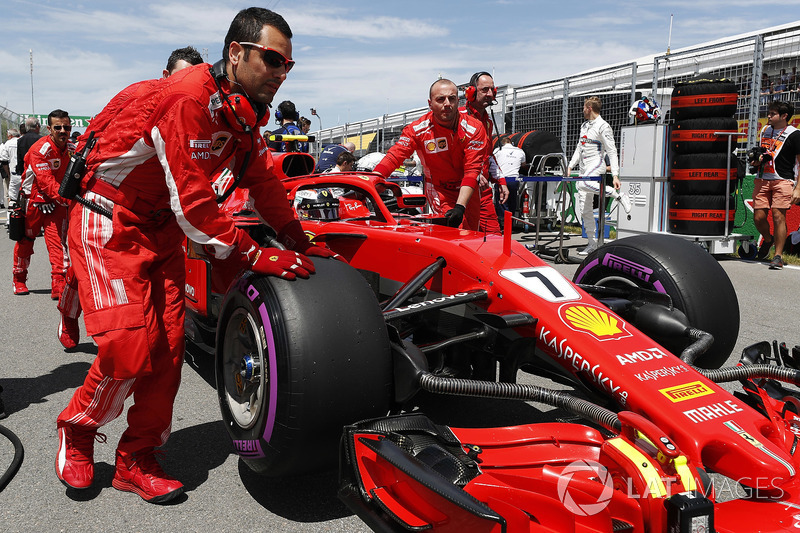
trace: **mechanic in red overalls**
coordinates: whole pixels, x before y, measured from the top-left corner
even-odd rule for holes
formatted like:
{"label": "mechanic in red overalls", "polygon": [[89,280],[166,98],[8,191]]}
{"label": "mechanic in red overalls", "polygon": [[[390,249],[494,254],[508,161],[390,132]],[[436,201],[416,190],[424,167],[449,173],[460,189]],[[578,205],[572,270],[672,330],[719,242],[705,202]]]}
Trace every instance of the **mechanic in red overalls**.
{"label": "mechanic in red overalls", "polygon": [[[182,493],[184,485],[163,472],[153,453],[170,435],[173,405],[178,388],[184,351],[184,234],[210,251],[218,259],[226,259],[262,274],[292,279],[309,276],[315,269],[306,256],[332,257],[333,252],[310,244],[286,197],[285,190],[272,169],[272,158],[257,128],[268,120],[268,106],[293,65],[291,31],[281,15],[256,7],[239,11],[226,34],[223,59],[212,67],[204,64],[185,69],[171,77],[130,92],[130,98],[102,111],[91,123],[98,143],[88,154],[83,198],[113,213],[112,219],[80,203],[71,206],[69,240],[87,330],[98,346],[98,354],[82,386],[78,388],[57,421],[59,443],[56,464],[57,477],[70,488],[85,489],[92,485],[94,473],[93,446],[98,428],[121,414],[126,396],[135,396],[127,415],[128,425],[117,447],[113,487],[135,493],[153,504],[172,500]],[[209,178],[225,167],[242,176],[241,185],[248,188],[260,215],[274,228],[287,250],[261,247],[219,209]]]}
{"label": "mechanic in red overalls", "polygon": [[69,139],[72,124],[66,111],[56,109],[48,115],[49,135],[41,138],[32,145],[24,157],[24,172],[22,189],[26,189],[25,182],[31,182],[30,196],[27,200],[25,219],[25,237],[16,243],[13,252],[13,288],[15,295],[28,294],[26,283],[31,256],[34,252],[34,240],[44,228],[45,241],[51,266],[51,298],[58,299],[65,285],[65,276],[69,263],[66,246],[67,218],[67,201],[58,194],[59,187],[70,158],[76,147]]}
{"label": "mechanic in red overalls", "polygon": [[[58,303],[58,309],[60,313],[60,320],[57,332],[58,338],[64,348],[71,349],[77,346],[80,336],[78,319],[82,311],[78,295],[77,282],[72,269],[68,268],[66,275],[66,281]],[[174,50],[168,58],[167,65],[162,74],[162,78],[167,78],[185,68],[204,63],[201,55],[191,46]],[[145,80],[147,81],[134,83],[121,91],[106,106],[107,112],[106,117],[111,121],[116,114],[109,111],[115,109],[121,106],[129,99],[143,93],[149,87],[159,80]],[[95,129],[103,129],[109,125],[95,123]]]}
{"label": "mechanic in red overalls", "polygon": [[495,101],[497,91],[492,77],[487,71],[474,73],[465,92],[466,105],[458,110],[462,113],[465,113],[479,120],[484,126],[489,140],[486,151],[483,169],[480,178],[480,231],[499,234],[501,230],[493,198],[493,184],[497,184],[500,204],[507,200],[509,192],[504,178],[501,174],[492,153],[493,122],[486,111]]}
{"label": "mechanic in red overalls", "polygon": [[478,188],[478,178],[484,163],[484,157],[488,139],[483,125],[477,119],[458,112],[458,89],[451,80],[439,79],[431,85],[428,103],[430,111],[404,128],[399,139],[375,168],[375,172],[387,177],[416,151],[421,160],[425,178],[424,187],[429,207],[434,214],[443,215],[449,226],[472,230],[478,230],[480,214],[480,204],[478,195],[472,193]]}

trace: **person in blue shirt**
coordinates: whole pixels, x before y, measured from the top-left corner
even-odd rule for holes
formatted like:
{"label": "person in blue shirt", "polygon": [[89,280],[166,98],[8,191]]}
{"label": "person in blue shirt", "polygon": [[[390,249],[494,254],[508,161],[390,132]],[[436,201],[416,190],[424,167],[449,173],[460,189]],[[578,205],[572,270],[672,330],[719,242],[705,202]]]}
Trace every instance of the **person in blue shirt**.
{"label": "person in blue shirt", "polygon": [[[280,103],[275,112],[276,123],[281,126],[270,133],[273,135],[283,134],[288,135],[304,135],[301,129],[296,123],[299,119],[299,115],[293,102],[287,100]],[[269,148],[274,151],[281,152],[308,152],[308,142],[294,141],[285,141],[281,142],[275,141],[269,141]]]}
{"label": "person in blue shirt", "polygon": [[342,144],[332,145],[325,147],[319,156],[317,164],[314,170],[315,173],[322,173],[332,169],[335,165],[340,154],[346,151],[353,153],[355,150],[355,144],[351,142],[346,142]]}

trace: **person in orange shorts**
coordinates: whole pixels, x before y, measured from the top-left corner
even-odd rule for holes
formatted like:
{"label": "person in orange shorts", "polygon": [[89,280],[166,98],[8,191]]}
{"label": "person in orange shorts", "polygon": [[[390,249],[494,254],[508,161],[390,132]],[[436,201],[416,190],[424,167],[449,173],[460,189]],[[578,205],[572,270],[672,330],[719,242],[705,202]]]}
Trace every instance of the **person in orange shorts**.
{"label": "person in orange shorts", "polygon": [[[770,269],[783,269],[784,263],[782,257],[787,234],[786,213],[793,203],[800,203],[800,187],[797,181],[797,172],[800,165],[800,131],[788,123],[794,113],[793,105],[784,101],[775,101],[769,104],[767,115],[768,124],[760,132],[760,145],[750,152],[751,171],[758,171],[754,183],[753,202],[755,227],[764,238],[756,255],[760,259],[765,259],[774,243],[775,252],[770,264]],[[770,230],[767,215],[771,209],[774,235],[770,234]]]}

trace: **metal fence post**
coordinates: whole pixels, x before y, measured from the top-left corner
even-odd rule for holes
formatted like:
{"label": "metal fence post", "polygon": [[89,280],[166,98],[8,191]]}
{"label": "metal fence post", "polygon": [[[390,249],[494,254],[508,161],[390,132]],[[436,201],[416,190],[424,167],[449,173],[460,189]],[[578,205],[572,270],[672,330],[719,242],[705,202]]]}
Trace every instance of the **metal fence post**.
{"label": "metal fence post", "polygon": [[748,151],[758,143],[759,129],[758,124],[761,87],[761,81],[763,69],[764,53],[764,40],[763,35],[758,35],[754,37],[754,45],[753,68],[751,93],[750,98],[747,146]]}
{"label": "metal fence post", "polygon": [[561,143],[563,152],[567,153],[568,118],[569,96],[570,85],[569,78],[565,78],[563,85],[562,114],[561,112]]}
{"label": "metal fence post", "polygon": [[517,89],[514,87],[512,97],[512,133],[517,131],[516,127],[517,97]]}
{"label": "metal fence post", "polygon": [[[631,106],[635,105],[636,99],[637,75],[638,68],[638,64],[634,61],[631,68]],[[629,115],[629,124],[634,124],[634,117]],[[656,94],[657,93],[653,93],[653,98],[657,100]]]}

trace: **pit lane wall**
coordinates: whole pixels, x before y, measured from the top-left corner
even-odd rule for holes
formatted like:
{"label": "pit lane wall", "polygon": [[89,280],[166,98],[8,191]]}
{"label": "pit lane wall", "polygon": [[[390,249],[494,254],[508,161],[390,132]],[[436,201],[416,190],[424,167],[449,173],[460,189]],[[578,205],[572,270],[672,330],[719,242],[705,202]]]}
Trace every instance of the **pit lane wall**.
{"label": "pit lane wall", "polygon": [[[737,154],[744,159],[747,149],[755,145],[760,128],[765,122],[767,103],[778,99],[792,102],[797,112],[793,123],[800,126],[800,76],[795,72],[800,66],[800,20],[791,23],[677,50],[666,54],[645,56],[630,62],[612,65],[558,79],[523,86],[503,85],[498,86],[497,104],[491,108],[496,118],[498,133],[506,133],[545,130],[559,138],[565,153],[569,158],[577,142],[580,126],[583,121],[582,110],[584,98],[591,95],[599,95],[603,103],[602,116],[612,127],[619,148],[622,127],[634,123],[629,111],[632,105],[644,95],[653,95],[661,108],[663,120],[670,121],[670,97],[675,83],[699,76],[730,79],[737,83],[739,93],[736,116],[741,136],[737,145]],[[376,151],[385,152],[398,138],[403,127],[426,112],[428,108],[423,107],[317,131],[317,145],[311,149],[315,155],[328,143],[355,142],[357,157]],[[752,224],[752,211],[746,202],[752,198],[752,176],[747,176],[737,199],[736,232],[752,235],[758,234]],[[800,208],[794,206],[789,214],[789,232],[800,226]],[[566,221],[576,222],[574,213],[570,213]],[[514,80],[495,79],[497,83]],[[782,68],[787,76],[782,78]]]}

